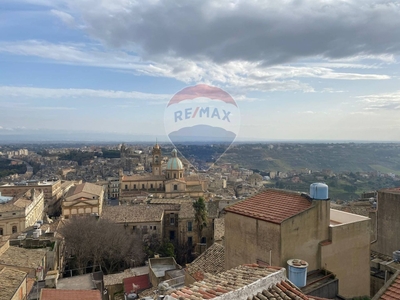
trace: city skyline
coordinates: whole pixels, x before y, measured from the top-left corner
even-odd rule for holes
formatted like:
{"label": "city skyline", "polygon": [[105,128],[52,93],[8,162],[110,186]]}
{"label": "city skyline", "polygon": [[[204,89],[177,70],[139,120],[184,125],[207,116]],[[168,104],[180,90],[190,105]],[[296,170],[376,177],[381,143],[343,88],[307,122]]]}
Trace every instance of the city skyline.
{"label": "city skyline", "polygon": [[222,88],[234,98],[240,109],[242,123],[237,141],[353,141],[400,141],[400,121],[398,117],[400,106],[399,70],[400,33],[395,29],[400,27],[400,6],[394,2],[353,0],[340,2],[288,1],[283,5],[267,1],[203,1],[179,2],[173,1],[137,3],[133,1],[55,0],[5,0],[1,11],[0,34],[0,140],[65,141],[143,141],[168,141],[164,128],[164,111],[170,98],[185,87],[203,83]]}

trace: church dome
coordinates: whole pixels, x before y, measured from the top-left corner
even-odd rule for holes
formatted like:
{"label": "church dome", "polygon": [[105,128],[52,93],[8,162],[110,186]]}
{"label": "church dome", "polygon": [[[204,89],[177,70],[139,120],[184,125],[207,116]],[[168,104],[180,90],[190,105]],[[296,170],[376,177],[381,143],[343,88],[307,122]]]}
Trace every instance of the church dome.
{"label": "church dome", "polygon": [[183,169],[183,165],[181,161],[177,156],[177,150],[175,149],[173,149],[171,153],[172,155],[172,157],[168,160],[166,169],[169,170],[181,170]]}

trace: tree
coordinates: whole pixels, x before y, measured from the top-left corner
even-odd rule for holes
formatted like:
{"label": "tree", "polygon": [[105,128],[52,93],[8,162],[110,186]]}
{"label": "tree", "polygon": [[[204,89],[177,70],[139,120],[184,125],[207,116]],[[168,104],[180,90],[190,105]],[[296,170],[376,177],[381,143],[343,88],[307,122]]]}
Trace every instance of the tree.
{"label": "tree", "polygon": [[125,268],[130,266],[132,261],[141,264],[144,259],[141,236],[137,235],[132,235],[119,225],[103,219],[98,220],[94,217],[89,216],[85,217],[79,217],[68,220],[67,224],[59,231],[64,236],[67,252],[73,256],[72,267],[78,269],[80,274],[85,273],[86,269],[91,266],[93,272],[98,265],[108,274],[115,272],[121,267]]}
{"label": "tree", "polygon": [[193,203],[193,207],[195,211],[195,221],[197,232],[199,242],[200,241],[202,237],[202,235],[203,229],[207,227],[207,211],[205,201],[203,197],[199,197],[199,199]]}
{"label": "tree", "polygon": [[175,257],[175,248],[173,244],[169,241],[167,240],[161,241],[159,234],[155,233],[152,234],[147,236],[143,241],[143,245],[144,251],[148,258],[152,258],[155,254],[159,254],[162,257]]}

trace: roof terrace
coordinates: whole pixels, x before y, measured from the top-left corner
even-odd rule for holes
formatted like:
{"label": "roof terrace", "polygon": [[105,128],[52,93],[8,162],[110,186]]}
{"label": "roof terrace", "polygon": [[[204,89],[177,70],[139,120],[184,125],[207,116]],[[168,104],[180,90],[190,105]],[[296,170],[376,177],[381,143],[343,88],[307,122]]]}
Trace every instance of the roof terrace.
{"label": "roof terrace", "polygon": [[357,222],[369,220],[369,218],[367,217],[362,216],[346,212],[333,209],[330,209],[330,226],[339,226],[345,224],[355,223]]}

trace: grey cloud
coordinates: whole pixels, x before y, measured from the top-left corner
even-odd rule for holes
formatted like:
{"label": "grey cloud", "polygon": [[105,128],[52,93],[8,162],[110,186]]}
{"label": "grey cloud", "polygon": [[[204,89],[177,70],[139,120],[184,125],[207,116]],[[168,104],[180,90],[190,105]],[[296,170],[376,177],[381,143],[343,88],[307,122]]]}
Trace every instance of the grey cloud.
{"label": "grey cloud", "polygon": [[257,1],[253,0],[221,1],[202,0],[182,1],[167,0],[163,1],[128,1],[118,0],[100,3],[93,0],[74,1],[70,0],[70,11],[78,15],[91,35],[109,46],[120,48],[130,49],[145,58],[179,57],[197,60],[208,59],[218,63],[237,60],[260,61],[267,65],[285,63],[308,57],[321,57],[335,59],[363,55],[399,54],[400,48],[400,7],[399,2],[362,0],[336,1],[284,1]]}

